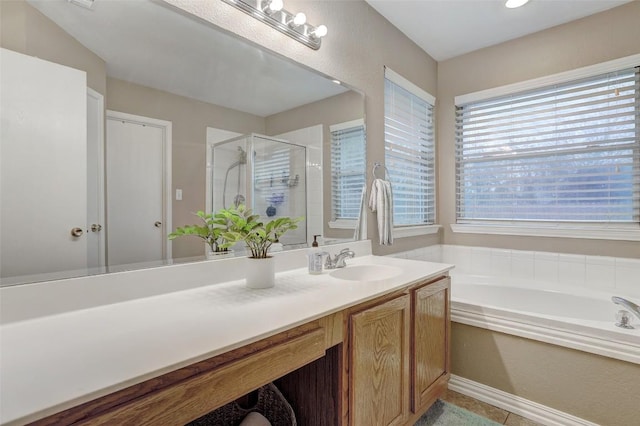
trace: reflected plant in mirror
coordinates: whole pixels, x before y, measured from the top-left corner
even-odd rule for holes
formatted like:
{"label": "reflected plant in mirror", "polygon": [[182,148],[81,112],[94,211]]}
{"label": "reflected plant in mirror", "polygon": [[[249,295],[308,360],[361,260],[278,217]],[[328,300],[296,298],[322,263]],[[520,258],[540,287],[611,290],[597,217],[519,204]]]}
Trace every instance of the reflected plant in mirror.
{"label": "reflected plant in mirror", "polygon": [[[352,239],[353,229],[330,228],[329,223],[334,221],[332,162],[332,126],[364,119],[364,95],[321,74],[188,15],[163,2],[147,0],[131,1],[95,0],[88,9],[66,0],[0,1],[1,95],[2,142],[0,203],[4,208],[0,217],[0,285],[10,285],[203,260],[210,248],[198,238],[166,238],[179,225],[193,223],[193,211],[209,214],[221,208],[213,202],[223,196],[225,172],[227,203],[244,203],[264,220],[285,216],[306,218],[284,239],[285,248],[307,246],[307,236],[319,234],[335,242]],[[222,148],[214,159],[214,145],[241,137],[262,138],[265,142],[244,145],[246,160],[235,145],[225,161]],[[229,8],[224,2],[212,2],[212,7]],[[363,132],[361,158],[366,158]],[[254,164],[259,167],[258,174],[248,166]],[[301,210],[286,210],[293,205]]]}
{"label": "reflected plant in mirror", "polygon": [[167,236],[169,240],[173,240],[179,237],[186,236],[192,236],[202,239],[208,245],[210,253],[206,253],[208,257],[212,257],[218,254],[225,254],[229,253],[229,247],[223,247],[226,241],[223,234],[227,229],[227,220],[222,214],[207,214],[203,211],[199,211],[194,214],[201,219],[202,224],[186,225],[178,228]]}

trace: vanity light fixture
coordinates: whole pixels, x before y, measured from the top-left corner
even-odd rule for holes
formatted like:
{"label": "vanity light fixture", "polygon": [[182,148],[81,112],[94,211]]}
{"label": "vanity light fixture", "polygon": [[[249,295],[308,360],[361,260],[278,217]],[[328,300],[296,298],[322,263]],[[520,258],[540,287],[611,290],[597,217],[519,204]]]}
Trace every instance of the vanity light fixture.
{"label": "vanity light fixture", "polygon": [[305,14],[301,12],[294,14],[284,9],[283,0],[221,0],[262,21],[272,27],[297,40],[307,46],[315,50],[319,49],[321,45],[321,40],[328,32],[326,25],[320,25],[316,27],[307,23]]}
{"label": "vanity light fixture", "polygon": [[526,4],[530,0],[506,0],[505,7],[510,8],[517,8],[522,6]]}

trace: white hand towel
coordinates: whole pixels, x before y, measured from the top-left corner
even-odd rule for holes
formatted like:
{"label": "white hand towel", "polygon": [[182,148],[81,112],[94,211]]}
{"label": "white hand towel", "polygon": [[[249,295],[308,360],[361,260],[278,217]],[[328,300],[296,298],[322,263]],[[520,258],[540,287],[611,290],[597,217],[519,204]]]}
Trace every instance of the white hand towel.
{"label": "white hand towel", "polygon": [[367,229],[366,194],[367,192],[365,184],[362,189],[359,213],[354,234],[354,240],[367,240]]}
{"label": "white hand towel", "polygon": [[387,181],[380,179],[375,179],[372,184],[369,202],[369,206],[373,212],[377,213],[377,219],[379,238],[380,245],[393,245],[393,200],[391,184]]}

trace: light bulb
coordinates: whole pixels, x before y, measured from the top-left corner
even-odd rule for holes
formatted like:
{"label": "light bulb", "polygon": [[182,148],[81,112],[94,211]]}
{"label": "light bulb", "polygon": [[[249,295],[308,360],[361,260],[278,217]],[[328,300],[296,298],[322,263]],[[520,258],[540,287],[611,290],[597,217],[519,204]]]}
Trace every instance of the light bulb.
{"label": "light bulb", "polygon": [[505,4],[506,7],[509,8],[517,8],[522,6],[527,3],[528,3],[529,0],[507,0]]}
{"label": "light bulb", "polygon": [[316,28],[313,32],[313,36],[317,38],[321,38],[327,35],[328,30],[326,26],[325,25],[321,25],[317,27]]}
{"label": "light bulb", "polygon": [[299,26],[305,24],[306,20],[306,15],[303,13],[301,12],[296,14],[293,20],[293,24],[297,26]]}
{"label": "light bulb", "polygon": [[268,5],[268,7],[269,11],[273,12],[280,11],[283,7],[283,1],[281,0],[271,0]]}

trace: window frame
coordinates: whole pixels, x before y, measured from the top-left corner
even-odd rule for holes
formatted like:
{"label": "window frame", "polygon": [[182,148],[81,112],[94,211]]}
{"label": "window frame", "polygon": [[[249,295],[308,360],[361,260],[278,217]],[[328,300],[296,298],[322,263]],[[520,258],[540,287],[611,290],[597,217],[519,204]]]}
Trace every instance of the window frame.
{"label": "window frame", "polygon": [[335,147],[333,136],[334,132],[345,130],[358,127],[362,127],[364,141],[364,157],[362,174],[363,178],[363,185],[366,185],[366,126],[363,118],[335,124],[329,126],[329,130],[331,141],[331,159],[330,163],[331,171],[330,170],[332,183],[331,192],[331,219],[328,223],[329,227],[333,229],[355,229],[357,225],[357,219],[345,218],[336,216],[336,210],[334,204],[334,200],[337,196],[334,192],[333,182],[335,177],[334,172],[333,151]]}
{"label": "window frame", "polygon": [[[456,205],[456,223],[450,224],[451,230],[455,233],[532,236],[598,239],[640,241],[640,223],[608,223],[552,222],[514,221],[504,220],[486,221],[462,220],[458,218]],[[454,105],[467,104],[493,98],[537,89],[556,84],[560,84],[591,77],[628,68],[637,67],[640,63],[640,53],[618,59],[556,74],[458,96],[454,97]],[[456,158],[456,169],[458,164]],[[456,190],[458,184],[456,180]]]}
{"label": "window frame", "polygon": [[[415,223],[398,225],[394,219],[394,238],[399,238],[437,233],[441,226],[437,224],[437,180],[436,163],[437,151],[435,134],[436,120],[436,114],[435,110],[436,98],[427,92],[389,68],[385,67],[384,72],[385,86],[388,81],[415,96],[429,105],[430,109],[431,126],[433,130],[430,142],[431,148],[430,154],[432,158],[429,163],[432,173],[427,177],[432,180],[433,193],[427,195],[428,202],[433,206],[429,211],[433,220],[426,223]],[[384,145],[385,149],[385,165],[387,162],[388,145],[386,124],[387,118],[387,112],[385,107],[385,141]],[[390,177],[392,189],[394,189],[394,179]],[[385,105],[387,101],[385,88]],[[394,199],[394,211],[396,203]]]}

